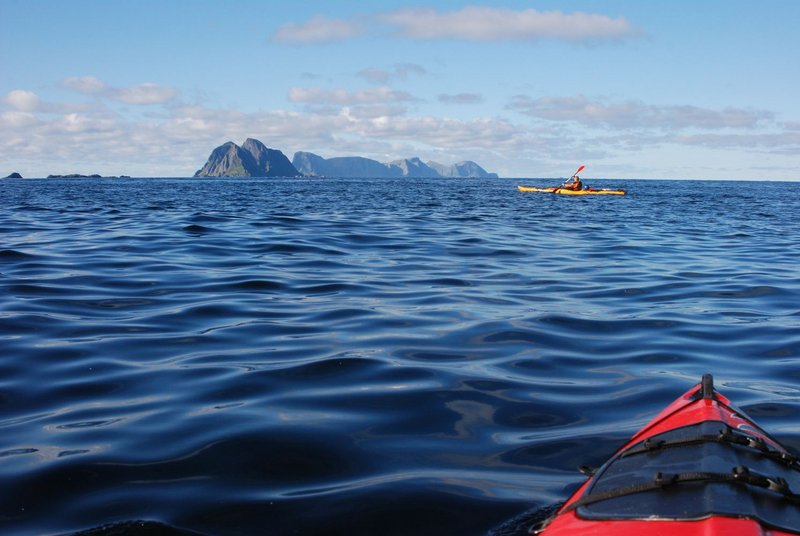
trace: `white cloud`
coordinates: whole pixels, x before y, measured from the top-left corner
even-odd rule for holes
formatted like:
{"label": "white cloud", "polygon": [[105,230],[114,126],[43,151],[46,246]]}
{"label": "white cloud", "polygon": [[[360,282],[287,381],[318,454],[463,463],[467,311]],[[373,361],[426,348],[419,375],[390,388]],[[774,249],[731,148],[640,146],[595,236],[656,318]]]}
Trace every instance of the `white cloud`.
{"label": "white cloud", "polygon": [[415,98],[407,92],[394,90],[387,87],[378,88],[355,91],[340,89],[334,89],[330,90],[317,88],[290,88],[288,97],[291,102],[321,105],[333,104],[346,106],[355,105],[413,101]]}
{"label": "white cloud", "polygon": [[669,141],[673,143],[697,147],[703,147],[713,149],[726,149],[730,150],[757,149],[777,154],[787,154],[796,155],[800,150],[800,132],[762,132],[749,134],[724,134],[712,133],[676,136]]}
{"label": "white cloud", "polygon": [[14,129],[30,127],[36,124],[38,121],[35,115],[31,113],[22,111],[7,111],[0,114],[0,124],[10,129]]}
{"label": "white cloud", "polygon": [[364,69],[358,73],[359,76],[370,82],[384,84],[394,79],[405,79],[412,75],[424,76],[430,74],[429,71],[420,65],[411,63],[397,64],[392,70],[386,70],[372,67]]}
{"label": "white cloud", "polygon": [[331,19],[317,16],[303,23],[288,24],[281,27],[270,37],[273,41],[290,44],[312,44],[346,40],[366,34],[386,35],[385,26],[396,36],[412,39],[453,39],[475,41],[534,41],[549,39],[577,42],[592,42],[623,39],[642,35],[642,31],[624,18],[612,18],[606,15],[578,12],[569,14],[558,11],[539,11],[535,9],[518,10],[480,6],[470,6],[456,11],[439,11],[433,8],[408,8],[368,15],[362,15],[355,19]]}
{"label": "white cloud", "polygon": [[320,16],[311,19],[305,23],[284,25],[279,28],[272,37],[273,41],[290,44],[308,44],[325,43],[346,40],[362,33],[362,25],[355,21],[330,19]]}
{"label": "white cloud", "polygon": [[80,77],[68,77],[62,81],[62,85],[70,89],[86,94],[102,93],[108,89],[107,84],[92,76],[84,76]]}
{"label": "white cloud", "polygon": [[[410,97],[385,90],[377,92],[328,93],[306,92],[304,98],[310,101],[344,100],[358,105],[341,107],[334,113],[314,109],[303,112],[273,111],[244,112],[232,109],[219,109],[196,105],[165,106],[159,116],[143,119],[137,114],[124,110],[110,110],[101,101],[81,110],[40,115],[13,110],[0,114],[0,166],[24,170],[36,166],[40,175],[65,172],[65,161],[70,168],[79,163],[82,169],[75,172],[116,174],[177,176],[194,174],[214,147],[229,139],[238,140],[255,137],[291,156],[293,150],[314,150],[333,155],[361,155],[378,159],[438,154],[443,148],[459,153],[462,160],[474,156],[474,151],[501,151],[510,147],[517,151],[536,144],[536,140],[515,125],[496,119],[457,120],[432,117],[408,117],[402,105],[396,102]],[[24,143],[16,133],[20,127],[25,127]],[[401,147],[409,151],[397,152]]]}
{"label": "white cloud", "polygon": [[394,117],[401,116],[407,113],[406,107],[398,105],[384,104],[372,105],[358,106],[341,110],[342,113],[355,118],[363,119],[385,117]]}
{"label": "white cloud", "polygon": [[657,106],[635,101],[613,102],[609,103],[599,100],[591,100],[581,95],[569,97],[543,97],[534,99],[524,95],[517,95],[512,100],[508,108],[526,115],[552,121],[574,122],[591,127],[611,127],[625,129],[679,129],[696,128],[701,129],[754,128],[771,121],[773,117],[770,112],[735,108],[715,110],[686,105]]}
{"label": "white cloud", "polygon": [[415,8],[403,9],[383,14],[380,18],[394,28],[399,35],[416,39],[454,39],[484,41],[535,41],[543,39],[578,41],[614,40],[639,35],[640,31],[623,18],[613,19],[604,15],[581,13],[566,14],[559,11],[542,12],[534,9],[520,10],[475,6],[471,6],[455,11],[440,11],[430,8]]}
{"label": "white cloud", "polygon": [[470,93],[461,93],[457,94],[441,94],[437,97],[439,102],[453,104],[477,104],[483,102],[483,98],[480,94]]}
{"label": "white cloud", "polygon": [[176,98],[177,92],[174,88],[151,83],[144,83],[129,87],[113,87],[91,75],[81,77],[68,77],[61,82],[63,86],[83,94],[96,95],[111,100],[127,104],[142,105],[162,104],[171,101]]}
{"label": "white cloud", "polygon": [[388,71],[378,68],[374,68],[372,67],[361,70],[358,74],[361,77],[371,82],[376,83],[384,84],[388,82],[392,77],[392,73]]}
{"label": "white cloud", "polygon": [[[67,103],[39,102],[30,113],[9,104],[32,107],[29,93],[21,89],[10,102],[7,95],[0,116],[0,167],[24,172],[36,168],[39,175],[66,172],[175,176],[191,175],[201,166],[212,149],[226,141],[254,137],[290,156],[297,150],[307,150],[328,156],[360,155],[384,161],[411,156],[442,161],[475,160],[490,171],[514,175],[538,172],[533,162],[562,163],[566,161],[616,159],[624,161],[643,150],[655,153],[674,151],[727,151],[731,154],[756,154],[757,162],[764,155],[791,162],[800,151],[800,132],[770,120],[771,113],[738,109],[712,110],[689,106],[658,106],[635,102],[613,102],[576,97],[544,100],[518,97],[515,102],[520,112],[547,120],[517,122],[499,117],[453,118],[411,114],[404,105],[413,96],[384,87],[357,91],[294,88],[292,95],[294,102],[309,105],[304,111],[245,111],[177,102],[162,105],[146,117],[129,107],[109,107],[103,99],[93,99],[77,108]],[[468,102],[480,96],[468,93],[445,96],[444,100]]]}
{"label": "white cloud", "polygon": [[126,88],[115,89],[109,92],[109,98],[126,104],[145,105],[159,104],[168,102],[172,100],[176,97],[177,93],[174,88],[148,83],[138,85]]}
{"label": "white cloud", "polygon": [[8,93],[5,98],[5,102],[20,112],[32,112],[38,109],[41,101],[36,94],[30,91],[22,90],[13,90]]}
{"label": "white cloud", "polygon": [[69,113],[62,116],[49,124],[53,133],[87,134],[104,135],[116,132],[119,128],[120,120],[116,117],[111,115],[96,113],[85,114],[81,113]]}

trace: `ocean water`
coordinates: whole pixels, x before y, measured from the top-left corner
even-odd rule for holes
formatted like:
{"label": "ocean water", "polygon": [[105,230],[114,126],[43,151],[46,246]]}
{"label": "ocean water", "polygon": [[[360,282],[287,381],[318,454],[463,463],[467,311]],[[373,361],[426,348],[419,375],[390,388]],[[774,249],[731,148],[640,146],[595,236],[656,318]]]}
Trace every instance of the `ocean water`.
{"label": "ocean water", "polygon": [[660,409],[711,371],[720,390],[793,450],[800,448],[800,183],[681,181],[587,181],[590,186],[625,186],[631,195],[573,197],[517,192],[516,184],[548,185],[546,180],[144,179],[0,180],[0,533],[6,535],[87,534],[480,535],[525,528],[522,521],[561,501],[583,480],[576,466],[599,464]]}

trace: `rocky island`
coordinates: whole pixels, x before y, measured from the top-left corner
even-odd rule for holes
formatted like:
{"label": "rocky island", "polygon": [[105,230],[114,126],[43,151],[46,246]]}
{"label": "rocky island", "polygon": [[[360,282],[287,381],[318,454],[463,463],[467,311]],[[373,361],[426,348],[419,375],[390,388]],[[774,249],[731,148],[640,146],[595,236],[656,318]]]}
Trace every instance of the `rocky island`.
{"label": "rocky island", "polygon": [[[303,177],[374,178],[497,178],[498,174],[488,172],[474,161],[463,161],[448,166],[431,161],[424,162],[418,157],[396,160],[385,163],[358,156],[324,158],[311,152],[297,151],[291,162],[280,150],[268,148],[259,140],[249,138],[240,146],[230,141],[214,149],[203,167],[195,173],[193,177]],[[47,179],[88,179],[111,178],[129,179],[128,174],[115,177],[107,177],[96,174],[88,175],[73,173],[48,175]],[[4,178],[22,178],[21,174],[14,172]]]}
{"label": "rocky island", "polygon": [[232,142],[228,142],[214,149],[205,165],[195,173],[194,177],[295,177],[301,175],[281,151],[267,148],[263,143],[249,137],[241,147]]}
{"label": "rocky island", "polygon": [[305,152],[296,152],[291,163],[304,175],[311,176],[361,178],[428,177],[438,178],[453,177],[476,178],[497,178],[497,174],[487,172],[475,162],[467,161],[447,166],[431,161],[423,162],[417,157],[384,163],[361,157],[338,157],[325,159],[313,153]]}
{"label": "rocky island", "polygon": [[403,159],[385,163],[358,156],[325,158],[310,152],[296,152],[291,162],[281,151],[268,148],[258,140],[248,138],[241,147],[232,142],[228,142],[214,149],[203,167],[195,173],[194,177],[293,177],[304,176],[327,177],[372,178],[426,177],[443,178],[448,177],[497,178],[497,174],[488,172],[473,161],[464,161],[448,166],[431,161],[425,162],[418,158]]}
{"label": "rocky island", "polygon": [[[48,179],[120,179],[130,179],[131,177],[127,175],[111,176],[105,176],[98,174],[88,174],[71,173],[69,174],[51,174],[46,177]],[[23,179],[22,174],[15,172],[4,178],[9,179]]]}

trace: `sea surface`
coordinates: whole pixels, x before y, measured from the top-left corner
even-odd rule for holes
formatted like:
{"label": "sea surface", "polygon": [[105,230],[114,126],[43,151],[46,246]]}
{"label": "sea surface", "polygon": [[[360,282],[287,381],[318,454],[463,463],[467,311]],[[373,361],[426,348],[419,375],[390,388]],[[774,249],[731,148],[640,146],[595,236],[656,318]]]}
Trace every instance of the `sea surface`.
{"label": "sea surface", "polygon": [[692,387],[704,372],[713,372],[718,388],[794,451],[800,450],[800,183],[717,181],[586,181],[590,186],[627,188],[629,195],[576,197],[517,192],[516,184],[549,185],[545,179],[55,179],[0,181],[0,535],[124,534],[285,535],[474,535],[522,533],[537,513],[560,502],[583,480],[577,465],[598,465],[662,407]]}

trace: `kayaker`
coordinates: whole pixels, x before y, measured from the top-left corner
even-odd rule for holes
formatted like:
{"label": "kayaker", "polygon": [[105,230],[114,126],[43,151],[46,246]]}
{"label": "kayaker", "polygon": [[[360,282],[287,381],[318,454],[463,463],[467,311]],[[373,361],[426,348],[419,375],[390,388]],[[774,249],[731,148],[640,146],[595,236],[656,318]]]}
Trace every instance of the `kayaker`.
{"label": "kayaker", "polygon": [[576,190],[578,191],[583,189],[583,185],[578,175],[573,175],[570,180],[561,186],[565,189]]}

